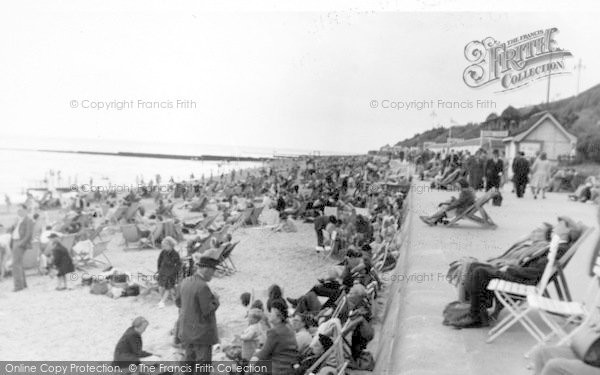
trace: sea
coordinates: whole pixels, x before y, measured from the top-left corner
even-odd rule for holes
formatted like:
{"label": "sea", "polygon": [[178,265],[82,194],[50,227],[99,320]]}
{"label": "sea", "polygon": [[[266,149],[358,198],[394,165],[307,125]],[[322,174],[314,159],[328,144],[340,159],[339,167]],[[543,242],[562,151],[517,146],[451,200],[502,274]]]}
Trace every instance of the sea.
{"label": "sea", "polygon": [[8,196],[12,203],[24,202],[28,188],[66,188],[77,186],[79,190],[86,189],[125,190],[146,182],[160,174],[161,184],[167,184],[171,178],[176,181],[205,178],[214,177],[236,170],[261,167],[263,162],[231,161],[208,161],[86,154],[53,152],[39,150],[85,151],[108,152],[136,152],[198,156],[203,155],[238,156],[266,156],[268,150],[251,150],[246,152],[221,146],[204,147],[195,145],[139,144],[128,142],[101,141],[49,140],[28,138],[25,142],[12,141],[4,137],[0,143],[0,204],[4,204],[4,194]]}

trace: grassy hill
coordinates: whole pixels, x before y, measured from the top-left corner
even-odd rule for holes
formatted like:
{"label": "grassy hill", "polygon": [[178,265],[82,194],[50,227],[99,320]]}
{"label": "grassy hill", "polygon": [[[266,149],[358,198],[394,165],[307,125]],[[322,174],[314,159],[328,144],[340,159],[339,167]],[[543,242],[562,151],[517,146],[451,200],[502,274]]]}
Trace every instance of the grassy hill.
{"label": "grassy hill", "polygon": [[[490,114],[487,118],[510,116],[516,116],[521,120],[525,120],[535,113],[546,110],[553,114],[566,129],[579,138],[577,149],[584,158],[600,162],[600,84],[599,84],[575,96],[551,102],[547,106],[545,103],[534,106],[524,107],[517,109],[509,107],[500,114]],[[418,146],[426,142],[445,142],[451,128],[441,128],[428,130],[422,133],[416,134],[411,138],[400,141],[396,145],[408,147]],[[481,123],[470,123],[466,125],[452,127],[452,138],[463,138],[467,139],[478,137],[482,127]],[[518,128],[519,133],[527,129],[523,127]],[[487,119],[481,119],[483,123]],[[521,123],[526,124],[527,120]]]}

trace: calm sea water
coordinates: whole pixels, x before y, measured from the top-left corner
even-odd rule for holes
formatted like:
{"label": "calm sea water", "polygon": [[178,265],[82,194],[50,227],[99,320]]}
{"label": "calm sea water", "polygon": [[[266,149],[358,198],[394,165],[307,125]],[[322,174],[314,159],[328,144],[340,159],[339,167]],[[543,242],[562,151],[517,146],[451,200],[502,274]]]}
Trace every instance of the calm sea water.
{"label": "calm sea water", "polygon": [[[234,169],[259,167],[262,163],[255,162],[225,162],[180,160],[77,154],[13,150],[0,150],[0,204],[4,204],[3,197],[7,193],[13,203],[23,201],[25,197],[25,189],[31,187],[41,187],[44,179],[48,180],[51,185],[62,187],[67,187],[73,184],[91,184],[97,186],[119,185],[136,186],[141,180],[146,181],[160,174],[164,184],[172,177],[177,181],[189,179],[192,173],[196,179],[203,175],[207,178],[212,174],[217,177],[222,173],[227,173]],[[57,177],[60,170],[60,181]]]}

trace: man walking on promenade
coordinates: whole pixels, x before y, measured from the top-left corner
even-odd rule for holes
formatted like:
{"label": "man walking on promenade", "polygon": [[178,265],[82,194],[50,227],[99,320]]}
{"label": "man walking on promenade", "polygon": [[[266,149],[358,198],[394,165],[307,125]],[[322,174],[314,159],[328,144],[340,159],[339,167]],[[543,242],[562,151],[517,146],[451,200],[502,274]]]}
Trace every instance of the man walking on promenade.
{"label": "man walking on promenade", "polygon": [[11,241],[12,257],[12,272],[14,283],[14,292],[17,292],[27,287],[23,263],[24,254],[31,244],[33,232],[33,222],[27,215],[27,208],[24,206],[19,206],[17,211],[18,221],[12,229]]}
{"label": "man walking on promenade", "polygon": [[525,191],[528,180],[529,171],[530,171],[529,163],[524,156],[524,152],[519,152],[512,164],[514,189],[518,198],[522,198]]}
{"label": "man walking on promenade", "polygon": [[181,343],[185,351],[185,362],[194,369],[193,374],[211,374],[210,366],[212,359],[212,346],[219,342],[216,320],[216,311],[219,306],[219,297],[211,291],[208,285],[214,274],[218,263],[218,254],[212,254],[209,249],[200,259],[195,273],[182,281],[180,289],[176,299],[176,305],[180,308],[178,333]]}
{"label": "man walking on promenade", "polygon": [[487,160],[485,171],[486,179],[486,186],[485,190],[488,191],[493,188],[499,189],[502,176],[503,172],[503,162],[499,158],[499,154],[498,150],[493,150],[493,158]]}

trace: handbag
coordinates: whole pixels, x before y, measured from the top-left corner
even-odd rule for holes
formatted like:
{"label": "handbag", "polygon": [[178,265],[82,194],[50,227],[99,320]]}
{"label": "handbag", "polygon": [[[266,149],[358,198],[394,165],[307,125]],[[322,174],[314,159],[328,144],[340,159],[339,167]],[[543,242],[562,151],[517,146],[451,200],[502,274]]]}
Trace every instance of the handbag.
{"label": "handbag", "polygon": [[501,206],[503,199],[503,198],[500,192],[498,191],[496,195],[494,196],[492,200],[492,204],[495,206]]}
{"label": "handbag", "polygon": [[583,362],[594,367],[600,367],[600,327],[596,324],[588,324],[586,326],[579,330],[573,337],[571,341],[571,348],[578,358],[582,359]]}

